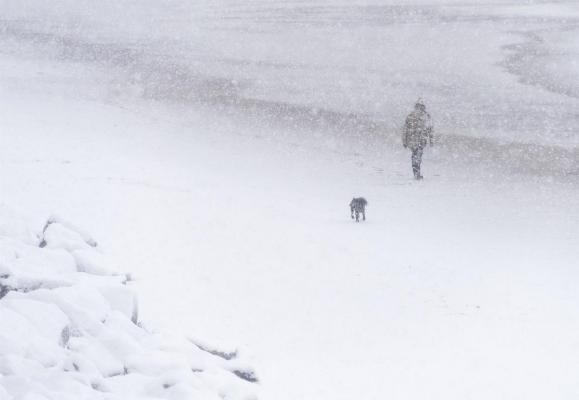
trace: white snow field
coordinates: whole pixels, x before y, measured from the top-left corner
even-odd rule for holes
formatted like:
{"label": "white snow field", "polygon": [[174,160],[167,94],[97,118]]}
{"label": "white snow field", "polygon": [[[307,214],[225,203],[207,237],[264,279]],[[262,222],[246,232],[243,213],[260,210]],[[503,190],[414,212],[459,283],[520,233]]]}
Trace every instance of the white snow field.
{"label": "white snow field", "polygon": [[[0,399],[132,398],[347,399],[576,399],[579,395],[579,269],[579,72],[579,6],[573,1],[323,1],[172,1],[4,0],[0,7],[0,187],[2,209],[25,215],[26,225],[2,224],[12,213],[3,210],[0,233],[3,268],[37,290],[8,292],[0,301],[1,325],[0,334],[15,342],[0,342]],[[424,182],[411,181],[410,156],[400,145],[401,123],[418,96],[423,96],[435,122],[437,142],[424,156]],[[55,213],[88,231],[100,244],[87,256],[107,259],[85,271],[67,242],[37,248],[46,219]],[[68,312],[58,293],[87,284],[100,304]],[[354,195],[368,198],[367,222],[351,222],[347,204]],[[192,341],[236,349],[241,360],[222,360],[192,345]],[[87,333],[67,339],[78,347],[62,347],[62,329],[75,324]],[[139,295],[139,327],[130,322],[129,290]],[[111,263],[134,279],[126,286],[105,267]],[[231,371],[255,371],[260,382],[249,384]],[[75,371],[70,357],[81,357],[91,368]],[[59,233],[87,248],[71,229]],[[112,366],[136,365],[117,377]],[[132,343],[117,347],[110,335]],[[137,360],[132,365],[125,357],[130,348]],[[105,346],[114,362],[98,351]],[[21,252],[31,261],[16,261]]]}

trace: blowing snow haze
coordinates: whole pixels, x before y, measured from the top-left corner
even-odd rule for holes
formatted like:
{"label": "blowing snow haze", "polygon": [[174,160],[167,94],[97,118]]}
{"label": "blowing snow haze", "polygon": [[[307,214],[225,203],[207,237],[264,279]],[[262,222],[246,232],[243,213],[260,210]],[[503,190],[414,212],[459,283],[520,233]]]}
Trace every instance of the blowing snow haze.
{"label": "blowing snow haze", "polygon": [[409,105],[421,96],[430,103],[440,131],[447,135],[495,138],[499,140],[575,146],[579,143],[577,132],[579,85],[577,78],[578,26],[579,11],[573,1],[527,1],[517,4],[510,1],[489,2],[479,1],[287,1],[242,1],[188,2],[175,0],[163,1],[20,1],[4,0],[2,21],[4,38],[20,39],[43,46],[39,51],[73,61],[95,63],[111,70],[135,90],[162,100],[213,102],[220,106],[232,103],[238,107],[266,113],[298,113],[296,120],[318,120],[317,111],[337,112],[330,121],[340,126],[348,116],[378,124],[386,132],[395,132]]}
{"label": "blowing snow haze", "polygon": [[[203,398],[286,400],[355,399],[575,399],[579,391],[578,305],[579,253],[579,9],[578,1],[436,0],[331,1],[201,0],[1,0],[0,5],[0,389],[0,400]],[[429,132],[401,140],[418,98]],[[98,240],[89,243],[79,225]],[[350,216],[364,212],[357,225]],[[364,197],[364,206],[351,200]]]}

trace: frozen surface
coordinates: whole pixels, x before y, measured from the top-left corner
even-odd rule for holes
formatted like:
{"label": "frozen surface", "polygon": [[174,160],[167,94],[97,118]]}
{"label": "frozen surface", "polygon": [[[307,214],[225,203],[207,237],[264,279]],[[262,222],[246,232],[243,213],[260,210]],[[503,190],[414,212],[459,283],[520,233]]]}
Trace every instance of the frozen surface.
{"label": "frozen surface", "polygon": [[[154,365],[139,356],[123,358],[133,350],[133,305],[123,290],[102,289],[66,308],[72,298],[39,293],[64,292],[81,283],[88,274],[92,283],[109,280],[101,257],[114,259],[112,270],[132,272],[140,299],[139,319],[148,330],[191,336],[207,350],[215,342],[226,356],[239,346],[239,355],[259,372],[259,396],[270,400],[379,398],[512,399],[576,399],[579,388],[577,262],[579,229],[577,57],[577,5],[573,2],[446,2],[250,2],[54,1],[3,1],[0,41],[0,190],[3,202],[18,208],[39,229],[54,212],[90,231],[105,251],[96,255],[83,233],[60,235],[46,243],[56,273],[39,280],[38,263],[22,261],[21,287],[49,286],[30,292],[31,299],[64,308],[64,317],[56,312],[42,337],[61,353],[55,339],[65,317],[74,316],[93,331],[100,329],[100,315],[115,315],[110,328],[127,334],[77,341],[74,350],[88,355],[112,353],[85,367],[94,377],[118,370],[121,364],[141,368],[151,387],[139,375],[112,377],[110,390],[128,390],[122,379],[130,379],[132,389],[151,388],[151,396],[161,395],[160,382],[184,382],[184,368],[204,369],[203,361],[187,359],[179,346],[153,354]],[[424,183],[410,181],[409,155],[398,144],[402,119],[418,96],[424,96],[435,123],[439,143],[425,154]],[[369,199],[368,220],[357,225],[349,220],[348,202],[359,194]],[[206,374],[205,385],[222,388],[222,375],[240,381],[230,370],[252,372],[247,364],[219,364],[217,376]],[[36,230],[9,227],[0,219],[0,233],[19,243],[36,240]],[[13,308],[5,315],[15,329],[27,327]],[[51,351],[38,354],[43,369],[53,361]],[[19,364],[22,371],[37,371],[36,362]],[[94,309],[92,317],[77,310]],[[0,397],[10,388],[0,384]]]}
{"label": "frozen surface", "polygon": [[384,136],[396,136],[409,104],[419,97],[426,99],[437,119],[440,134],[447,136],[486,137],[508,141],[575,146],[579,145],[577,109],[579,105],[578,52],[579,6],[574,2],[527,2],[523,5],[514,5],[509,1],[490,2],[470,1],[299,1],[277,2],[262,0],[247,2],[233,1],[201,2],[167,1],[63,1],[5,0],[3,16],[4,37],[38,43],[61,58],[117,67],[131,83],[132,93],[167,100],[212,102],[222,107],[231,106],[247,114],[299,113],[296,118],[314,123],[320,119],[320,111],[336,112],[333,123],[339,128],[367,133],[363,126],[341,126],[350,115],[377,127]]}

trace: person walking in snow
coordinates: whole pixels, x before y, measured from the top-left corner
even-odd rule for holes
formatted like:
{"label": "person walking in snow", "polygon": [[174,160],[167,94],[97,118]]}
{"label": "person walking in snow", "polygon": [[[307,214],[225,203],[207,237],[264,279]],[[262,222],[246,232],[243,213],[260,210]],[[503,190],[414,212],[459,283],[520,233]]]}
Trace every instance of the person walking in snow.
{"label": "person walking in snow", "polygon": [[423,151],[427,144],[433,145],[433,128],[430,115],[426,111],[426,107],[420,99],[415,103],[415,109],[407,116],[403,131],[402,141],[404,148],[408,148],[412,151],[411,159],[413,172],[415,179],[419,180],[423,178],[421,174],[421,166]]}

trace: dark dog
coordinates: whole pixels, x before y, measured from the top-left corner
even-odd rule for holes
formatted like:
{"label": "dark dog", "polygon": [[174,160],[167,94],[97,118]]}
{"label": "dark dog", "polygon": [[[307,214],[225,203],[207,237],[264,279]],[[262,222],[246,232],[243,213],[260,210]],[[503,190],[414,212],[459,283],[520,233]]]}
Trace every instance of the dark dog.
{"label": "dark dog", "polygon": [[356,222],[359,222],[359,216],[361,212],[363,220],[365,220],[365,207],[367,206],[368,202],[362,197],[358,197],[360,198],[353,198],[351,202],[350,201],[351,217],[353,220],[355,215]]}

